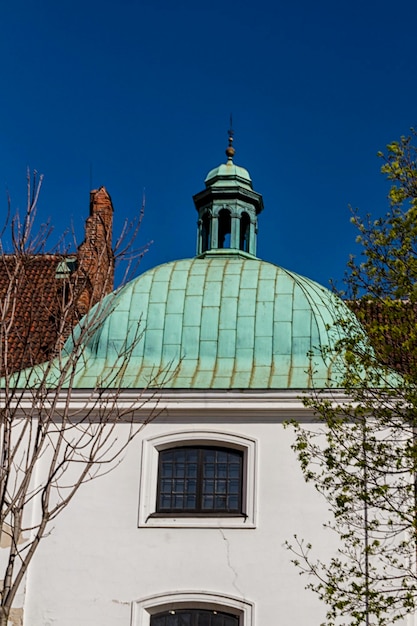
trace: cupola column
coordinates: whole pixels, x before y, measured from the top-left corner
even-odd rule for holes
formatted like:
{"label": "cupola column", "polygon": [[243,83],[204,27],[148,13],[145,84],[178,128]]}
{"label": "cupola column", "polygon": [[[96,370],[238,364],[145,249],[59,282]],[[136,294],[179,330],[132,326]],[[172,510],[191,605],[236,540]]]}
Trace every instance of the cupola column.
{"label": "cupola column", "polygon": [[211,245],[210,249],[217,249],[219,246],[219,235],[218,230],[219,222],[218,217],[217,215],[212,217],[211,222]]}
{"label": "cupola column", "polygon": [[206,233],[204,229],[203,219],[201,218],[200,218],[197,223],[198,228],[197,231],[197,250],[196,252],[198,256],[202,253],[203,249],[209,247],[206,245],[204,245],[204,240],[205,238],[209,239],[209,233]]}
{"label": "cupola column", "polygon": [[257,225],[251,222],[250,225],[249,239],[250,241],[250,249],[253,250],[253,253],[256,257],[256,249],[257,239],[256,235]]}
{"label": "cupola column", "polygon": [[240,223],[240,216],[232,216],[231,221],[231,230],[230,247],[234,249],[240,249],[240,230],[241,232]]}

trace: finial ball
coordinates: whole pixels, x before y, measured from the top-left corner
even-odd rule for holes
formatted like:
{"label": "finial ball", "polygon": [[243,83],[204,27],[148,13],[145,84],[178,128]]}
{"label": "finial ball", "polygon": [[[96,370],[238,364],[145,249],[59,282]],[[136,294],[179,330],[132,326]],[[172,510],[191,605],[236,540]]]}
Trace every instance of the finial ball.
{"label": "finial ball", "polygon": [[226,155],[229,159],[232,159],[235,153],[235,150],[230,144],[226,149],[225,151]]}

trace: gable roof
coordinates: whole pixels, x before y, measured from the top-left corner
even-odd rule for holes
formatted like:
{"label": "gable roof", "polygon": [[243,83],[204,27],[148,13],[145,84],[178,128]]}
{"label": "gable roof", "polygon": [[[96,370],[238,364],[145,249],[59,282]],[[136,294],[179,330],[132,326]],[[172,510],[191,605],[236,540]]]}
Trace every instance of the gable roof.
{"label": "gable roof", "polygon": [[0,255],[0,375],[7,375],[43,362],[55,356],[69,335],[72,328],[89,309],[105,295],[113,291],[114,258],[111,243],[113,208],[111,199],[105,187],[90,192],[90,214],[86,221],[85,238],[73,255],[51,254],[31,254],[21,253]]}

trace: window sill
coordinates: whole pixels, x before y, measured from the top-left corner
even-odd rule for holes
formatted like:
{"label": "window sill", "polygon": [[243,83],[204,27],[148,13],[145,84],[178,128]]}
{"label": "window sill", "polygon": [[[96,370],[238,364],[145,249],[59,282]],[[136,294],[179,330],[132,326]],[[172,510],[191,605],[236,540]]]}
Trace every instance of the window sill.
{"label": "window sill", "polygon": [[209,515],[199,514],[192,515],[178,514],[160,514],[155,513],[150,515],[144,523],[140,523],[138,527],[145,528],[233,528],[252,529],[256,526],[249,521],[247,516],[243,515],[234,515],[226,514],[219,515],[213,514]]}
{"label": "window sill", "polygon": [[190,512],[156,512],[149,515],[149,518],[192,518],[242,518],[246,519],[248,516],[242,513],[234,513],[222,512],[206,513],[198,512],[194,513]]}

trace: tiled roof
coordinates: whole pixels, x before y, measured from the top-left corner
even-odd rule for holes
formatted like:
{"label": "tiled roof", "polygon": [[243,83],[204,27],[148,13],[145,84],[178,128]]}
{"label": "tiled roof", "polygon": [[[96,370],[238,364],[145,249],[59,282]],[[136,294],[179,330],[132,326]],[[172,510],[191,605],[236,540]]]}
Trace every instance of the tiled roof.
{"label": "tiled roof", "polygon": [[112,230],[113,208],[110,196],[103,186],[90,192],[90,213],[85,226],[85,238],[74,254],[65,256],[58,254],[0,254],[0,330],[1,340],[0,375],[5,375],[49,360],[63,344],[75,323],[98,301],[113,290],[114,258],[112,247]]}
{"label": "tiled roof", "polygon": [[354,311],[367,332],[379,359],[384,364],[393,368],[402,374],[415,375],[417,371],[417,335],[416,331],[417,311],[417,305],[408,301],[392,300],[380,301],[368,299],[362,299],[355,302],[349,302],[350,308]]}
{"label": "tiled roof", "polygon": [[[32,255],[22,256],[6,255],[0,258],[0,299],[4,320],[1,325],[3,354],[1,359],[2,373],[15,371],[44,361],[54,354],[59,340],[59,326],[61,322],[60,312],[65,295],[65,284],[68,285],[68,274],[61,270],[68,265],[68,259],[59,255]],[[71,313],[74,323],[78,318],[75,305]],[[77,257],[71,257],[74,262]]]}

